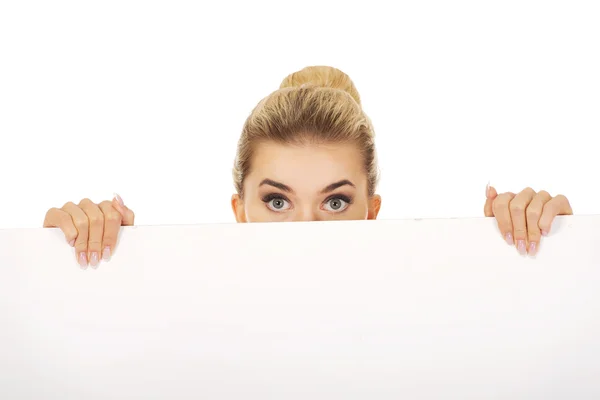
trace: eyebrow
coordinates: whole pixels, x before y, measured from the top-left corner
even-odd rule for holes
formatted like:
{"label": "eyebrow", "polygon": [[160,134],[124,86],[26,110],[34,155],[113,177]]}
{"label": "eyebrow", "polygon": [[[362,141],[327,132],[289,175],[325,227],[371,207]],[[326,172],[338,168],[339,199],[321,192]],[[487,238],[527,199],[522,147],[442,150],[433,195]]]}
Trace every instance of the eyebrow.
{"label": "eyebrow", "polygon": [[322,194],[334,191],[334,190],[343,186],[349,185],[350,186],[355,187],[355,185],[350,181],[346,179],[330,184],[321,191]]}
{"label": "eyebrow", "polygon": [[[281,190],[289,193],[293,193],[293,190],[288,186],[282,183],[269,179],[263,179],[259,185],[259,187],[265,185],[272,186]],[[322,194],[334,191],[336,189],[346,185],[354,187],[356,186],[350,181],[345,179],[333,183],[324,188],[321,192]]]}
{"label": "eyebrow", "polygon": [[281,190],[289,193],[294,191],[290,188],[290,187],[282,183],[269,179],[263,179],[259,185],[260,186],[267,185],[272,186]]}

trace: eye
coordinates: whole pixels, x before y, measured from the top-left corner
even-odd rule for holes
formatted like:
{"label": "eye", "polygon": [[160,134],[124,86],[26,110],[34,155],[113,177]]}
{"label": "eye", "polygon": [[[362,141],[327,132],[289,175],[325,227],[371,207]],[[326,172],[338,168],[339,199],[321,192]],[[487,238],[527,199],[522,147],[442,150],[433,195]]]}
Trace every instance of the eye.
{"label": "eye", "polygon": [[352,202],[348,199],[347,199],[340,197],[332,197],[325,201],[324,208],[326,211],[333,212],[340,212],[344,211],[350,204]]}
{"label": "eye", "polygon": [[270,196],[262,201],[266,202],[267,207],[273,211],[278,212],[285,211],[290,208],[290,204],[288,200],[282,197],[274,197]]}

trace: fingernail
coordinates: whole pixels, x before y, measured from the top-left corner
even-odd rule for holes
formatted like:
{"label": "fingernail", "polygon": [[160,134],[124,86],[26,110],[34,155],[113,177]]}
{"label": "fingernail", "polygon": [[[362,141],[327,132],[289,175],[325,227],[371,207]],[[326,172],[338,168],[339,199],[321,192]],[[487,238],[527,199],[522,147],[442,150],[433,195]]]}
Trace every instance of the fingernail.
{"label": "fingernail", "polygon": [[542,232],[541,232],[543,236],[548,236],[548,231],[542,230]]}
{"label": "fingernail", "polygon": [[529,248],[529,254],[530,256],[534,256],[537,252],[537,244],[535,242],[531,242]]}
{"label": "fingernail", "polygon": [[107,246],[103,251],[103,260],[108,261],[110,257],[110,247]]}
{"label": "fingernail", "polygon": [[97,268],[99,261],[99,256],[98,252],[92,252],[91,255],[90,259],[90,263],[93,268]]}
{"label": "fingernail", "polygon": [[79,266],[80,264],[81,268],[86,269],[88,265],[87,258],[87,256],[85,252],[81,252],[79,255]]}
{"label": "fingernail", "polygon": [[75,243],[75,240],[74,239],[70,241],[69,244],[72,248],[73,247]]}
{"label": "fingernail", "polygon": [[489,180],[486,186],[486,198],[489,197],[490,187],[490,183]]}
{"label": "fingernail", "polygon": [[114,193],[114,195],[118,203],[122,206],[124,206],[124,203],[121,197],[116,193]]}
{"label": "fingernail", "polygon": [[518,240],[517,243],[517,248],[520,254],[524,255],[527,253],[526,248],[525,240]]}
{"label": "fingernail", "polygon": [[507,233],[505,237],[506,242],[510,245],[513,245],[514,243],[513,238],[511,233]]}

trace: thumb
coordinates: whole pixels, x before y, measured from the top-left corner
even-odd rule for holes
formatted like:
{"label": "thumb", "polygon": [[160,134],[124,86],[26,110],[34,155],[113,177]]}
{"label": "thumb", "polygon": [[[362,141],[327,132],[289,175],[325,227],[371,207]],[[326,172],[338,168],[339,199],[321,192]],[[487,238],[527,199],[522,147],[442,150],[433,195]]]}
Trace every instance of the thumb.
{"label": "thumb", "polygon": [[122,199],[119,195],[115,193],[114,196],[115,196],[112,202],[113,206],[122,216],[122,221],[121,226],[130,226],[134,225],[134,221],[135,217],[134,212],[127,207],[124,203]]}
{"label": "thumb", "polygon": [[493,209],[493,203],[498,194],[495,188],[489,185],[489,182],[486,188],[486,201],[484,207],[484,215],[487,217],[492,217],[494,216]]}

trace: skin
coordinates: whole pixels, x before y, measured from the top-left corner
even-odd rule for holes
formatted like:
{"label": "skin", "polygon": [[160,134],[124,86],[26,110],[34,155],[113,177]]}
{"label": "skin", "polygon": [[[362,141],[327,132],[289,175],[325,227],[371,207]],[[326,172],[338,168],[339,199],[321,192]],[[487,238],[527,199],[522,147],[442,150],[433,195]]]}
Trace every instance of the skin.
{"label": "skin", "polygon": [[538,192],[528,187],[517,194],[510,192],[503,193],[499,195],[494,188],[487,186],[486,191],[486,202],[484,206],[484,216],[489,217],[495,217],[503,237],[509,245],[515,245],[521,255],[529,254],[533,256],[537,253],[542,236],[547,236],[550,232],[553,220],[558,215],[572,215],[573,211],[567,198],[563,195],[552,196],[544,190]]}
{"label": "skin", "polygon": [[[376,219],[381,206],[380,195],[368,196],[367,179],[358,148],[350,144],[293,146],[267,142],[256,145],[251,171],[244,181],[244,197],[234,193],[230,203],[238,223],[255,222],[327,221]],[[59,227],[65,235],[67,241],[76,251],[77,260],[82,268],[97,267],[101,259],[108,261],[115,247],[121,226],[134,225],[134,214],[117,194],[112,201],[104,201],[97,204],[86,198],[77,204],[70,202],[59,208],[52,208],[47,212],[43,227]],[[541,237],[549,233],[554,219],[557,215],[569,215],[573,213],[567,198],[561,195],[553,197],[545,191],[536,192],[529,187],[516,194],[511,192],[498,194],[493,187],[486,187],[485,217],[495,217],[504,239],[522,254],[536,255]]]}
{"label": "skin", "polygon": [[46,214],[43,227],[57,227],[62,230],[69,245],[75,248],[77,260],[80,266],[85,269],[89,264],[95,269],[98,265],[101,256],[103,260],[108,261],[116,245],[117,239],[121,226],[130,226],[134,224],[135,213],[124,205],[123,201],[118,194],[112,201],[104,201],[98,204],[93,203],[90,199],[83,199],[77,205],[72,202],[68,202],[61,208],[50,208]]}
{"label": "skin", "polygon": [[232,198],[232,206],[237,222],[276,222],[352,220],[376,219],[381,205],[380,195],[368,196],[367,178],[358,148],[352,144],[334,145],[321,145],[289,146],[273,143],[262,143],[256,147],[252,163],[252,169],[244,181],[244,195],[243,199],[236,193]]}

